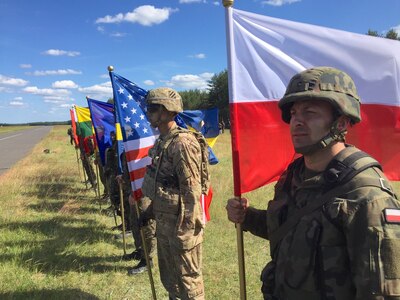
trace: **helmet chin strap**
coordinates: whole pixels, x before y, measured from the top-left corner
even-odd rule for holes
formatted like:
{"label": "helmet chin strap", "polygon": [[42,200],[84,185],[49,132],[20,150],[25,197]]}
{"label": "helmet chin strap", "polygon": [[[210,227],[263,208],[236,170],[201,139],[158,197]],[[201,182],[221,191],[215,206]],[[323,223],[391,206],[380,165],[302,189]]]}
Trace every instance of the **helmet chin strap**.
{"label": "helmet chin strap", "polygon": [[319,150],[323,149],[327,147],[334,142],[339,141],[343,141],[346,133],[347,133],[347,130],[340,131],[338,128],[338,120],[335,120],[332,124],[330,130],[330,132],[324,137],[316,143],[314,144],[302,147],[295,147],[296,154],[297,153],[299,153],[305,155],[309,155],[314,153]]}

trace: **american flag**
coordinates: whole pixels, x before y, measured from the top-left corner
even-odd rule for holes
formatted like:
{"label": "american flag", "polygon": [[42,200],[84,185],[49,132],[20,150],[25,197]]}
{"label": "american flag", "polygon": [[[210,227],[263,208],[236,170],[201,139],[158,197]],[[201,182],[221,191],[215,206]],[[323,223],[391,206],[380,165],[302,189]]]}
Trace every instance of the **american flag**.
{"label": "american flag", "polygon": [[151,127],[146,115],[146,108],[145,99],[148,91],[139,87],[134,83],[110,71],[110,76],[112,84],[117,122],[120,123],[128,167],[130,175],[132,190],[134,198],[138,200],[142,195],[141,187],[146,170],[146,166],[150,164],[151,160],[148,155],[148,150],[154,145],[155,141],[159,134],[158,130]]}

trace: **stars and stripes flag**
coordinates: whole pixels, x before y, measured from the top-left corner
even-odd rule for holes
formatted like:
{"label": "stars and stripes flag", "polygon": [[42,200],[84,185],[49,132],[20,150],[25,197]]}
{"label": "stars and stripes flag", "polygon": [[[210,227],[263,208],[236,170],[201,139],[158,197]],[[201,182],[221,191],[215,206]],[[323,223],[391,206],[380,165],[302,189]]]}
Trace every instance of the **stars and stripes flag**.
{"label": "stars and stripes flag", "polygon": [[151,160],[148,155],[148,150],[154,145],[155,141],[159,134],[157,130],[151,127],[148,121],[145,113],[146,109],[145,100],[148,91],[139,87],[134,83],[110,71],[110,76],[112,84],[117,122],[120,124],[126,157],[130,174],[131,184],[133,196],[137,200],[141,199],[142,193],[141,188],[146,170],[146,166],[150,164]]}
{"label": "stars and stripes flag", "polygon": [[361,101],[362,122],[349,129],[347,141],[367,152],[380,162],[387,177],[391,180],[400,180],[400,41],[386,39],[264,16],[228,7],[227,13],[228,69],[231,119],[232,146],[234,169],[235,194],[238,195],[255,189],[277,179],[294,157],[294,152],[290,137],[288,125],[281,120],[281,113],[278,107],[278,101],[284,94],[287,85],[292,76],[306,69],[316,66],[328,66],[337,68],[349,74],[355,82]]}

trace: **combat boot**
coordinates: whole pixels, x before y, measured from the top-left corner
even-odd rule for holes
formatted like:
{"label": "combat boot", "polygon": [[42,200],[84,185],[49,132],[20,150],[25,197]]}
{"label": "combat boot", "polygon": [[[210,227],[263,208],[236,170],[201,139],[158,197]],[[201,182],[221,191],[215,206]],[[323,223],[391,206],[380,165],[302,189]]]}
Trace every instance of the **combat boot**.
{"label": "combat boot", "polygon": [[[147,264],[145,258],[142,258],[138,264],[133,268],[129,270],[128,271],[128,275],[134,275],[142,273],[146,271],[147,271]],[[152,259],[150,259],[150,265],[152,268],[153,264]]]}
{"label": "combat boot", "polygon": [[124,261],[131,260],[141,260],[142,258],[142,254],[140,250],[137,250],[133,251],[133,252],[129,254],[125,254],[122,256],[122,260],[126,260]]}

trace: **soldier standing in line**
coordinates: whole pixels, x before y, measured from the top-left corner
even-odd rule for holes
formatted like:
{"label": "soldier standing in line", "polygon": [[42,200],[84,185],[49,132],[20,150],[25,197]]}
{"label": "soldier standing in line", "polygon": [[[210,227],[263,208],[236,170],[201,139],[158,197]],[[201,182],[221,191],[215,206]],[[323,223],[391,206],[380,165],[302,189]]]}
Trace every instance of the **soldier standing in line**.
{"label": "soldier standing in line", "polygon": [[[126,256],[123,257],[124,260],[128,260],[132,259],[139,260],[139,263],[134,267],[128,271],[128,275],[134,275],[142,273],[147,271],[147,265],[144,251],[142,237],[141,239],[140,228],[143,232],[145,243],[146,249],[148,253],[150,261],[152,261],[155,252],[156,244],[155,229],[156,231],[156,223],[154,219],[149,219],[140,227],[135,205],[135,199],[130,195],[129,200],[131,215],[132,221],[131,219],[132,232],[134,239],[135,246],[136,250]],[[147,197],[142,197],[137,203],[139,210],[139,215],[146,211],[150,204],[151,204],[151,200]]]}
{"label": "soldier standing in line", "polygon": [[[130,177],[126,158],[125,151],[121,155],[122,174],[116,176],[116,180],[118,189],[118,201],[119,207],[121,207],[120,198],[119,188],[119,184],[123,185],[122,186],[123,194],[122,192],[123,197],[124,215],[123,214],[126,231],[125,232],[126,236],[131,236],[131,226],[132,228],[131,219],[131,215],[129,201],[128,199],[132,191],[131,186]],[[120,235],[116,235],[116,239],[122,238],[122,232]],[[121,216],[122,219],[122,213]]]}
{"label": "soldier standing in line", "polygon": [[147,168],[142,189],[145,196],[149,197],[151,204],[141,217],[141,221],[152,216],[156,221],[157,249],[161,281],[168,292],[170,299],[204,299],[204,289],[202,271],[202,248],[203,234],[202,209],[200,203],[200,199],[202,192],[202,166],[206,164],[202,159],[202,147],[197,137],[191,132],[177,126],[174,120],[176,114],[183,111],[181,96],[175,91],[169,88],[160,88],[149,91],[147,98],[147,115],[152,127],[159,129],[160,134],[149,154],[152,159],[152,164]]}
{"label": "soldier standing in line", "polygon": [[345,72],[329,67],[317,67],[302,72],[294,76],[289,83],[285,95],[279,102],[283,121],[290,125],[292,141],[296,152],[302,155],[289,166],[276,185],[274,198],[269,202],[267,211],[250,207],[247,198],[229,199],[226,207],[229,220],[235,223],[241,223],[243,230],[269,240],[271,260],[264,269],[261,276],[264,299],[293,299],[297,300],[332,299],[348,300],[353,299],[399,299],[400,291],[400,203],[384,175],[378,162],[367,154],[344,142],[348,127],[361,121],[359,97],[353,80]]}
{"label": "soldier standing in line", "polygon": [[105,172],[104,167],[101,160],[100,153],[99,151],[95,151],[95,158],[94,162],[98,167],[100,180],[104,188],[104,189],[102,197],[103,200],[107,199],[109,197],[108,186],[106,180]]}
{"label": "soldier standing in line", "polygon": [[93,142],[91,137],[87,137],[85,138],[80,138],[80,142],[79,144],[81,161],[88,178],[88,181],[95,190],[97,186],[96,176],[91,162],[91,157],[94,153],[94,147]]}
{"label": "soldier standing in line", "polygon": [[68,127],[67,134],[69,135],[70,139],[70,144],[73,145],[74,140],[74,136],[73,131],[71,126],[69,129]]}
{"label": "soldier standing in line", "polygon": [[105,154],[105,165],[104,170],[110,198],[111,204],[110,209],[114,209],[115,211],[119,211],[119,207],[118,198],[119,200],[118,184],[116,180],[116,176],[118,175],[118,161],[117,144],[115,132],[111,132],[110,135],[112,142],[112,146],[106,149]]}

